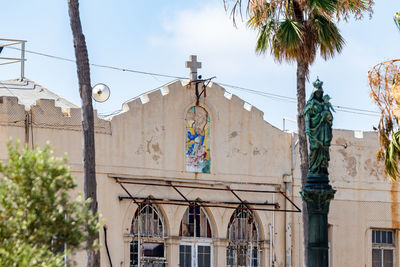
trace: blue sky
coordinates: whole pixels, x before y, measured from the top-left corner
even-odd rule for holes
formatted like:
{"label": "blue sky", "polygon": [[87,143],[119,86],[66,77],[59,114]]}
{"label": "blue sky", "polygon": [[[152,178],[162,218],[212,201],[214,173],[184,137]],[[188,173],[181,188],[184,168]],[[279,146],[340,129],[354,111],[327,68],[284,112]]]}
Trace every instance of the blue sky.
{"label": "blue sky", "polygon": [[[230,17],[224,10],[222,0],[150,1],[124,0],[115,1],[107,0],[81,0],[81,19],[88,46],[90,62],[149,72],[188,77],[190,72],[183,66],[190,54],[197,54],[204,67],[198,72],[206,78],[216,76],[215,82],[230,84],[270,93],[296,98],[296,68],[294,64],[278,64],[268,55],[258,56],[254,53],[256,33],[241,25],[237,28],[233,27]],[[399,0],[386,0],[376,2],[372,19],[367,16],[361,21],[340,22],[339,26],[347,44],[342,53],[333,59],[326,61],[319,59],[310,68],[310,81],[314,81],[317,76],[324,81],[324,90],[331,96],[333,105],[370,110],[377,110],[369,97],[369,89],[367,75],[368,70],[378,62],[399,57],[400,34],[396,29],[393,22],[393,14],[400,9]],[[67,0],[8,0],[2,2],[2,11],[0,33],[1,38],[23,39],[28,41],[26,49],[73,59],[74,54],[67,7]],[[94,104],[99,113],[108,113],[120,108],[123,102],[140,94],[163,85],[173,79],[91,67],[92,84],[105,83],[112,89],[111,98],[104,104]],[[26,77],[40,84],[79,105],[80,101],[78,90],[75,64],[27,53]],[[264,111],[264,119],[281,129],[283,117],[296,118],[296,104],[255,95],[227,87],[226,89]],[[336,112],[333,127],[358,130],[372,130],[372,125],[377,125],[379,117],[348,113]],[[0,67],[0,80],[17,78],[19,74],[19,66],[6,65]],[[15,52],[5,48],[1,56],[13,56]],[[297,125],[287,122],[287,128],[295,129]],[[307,97],[312,87],[307,84]]]}

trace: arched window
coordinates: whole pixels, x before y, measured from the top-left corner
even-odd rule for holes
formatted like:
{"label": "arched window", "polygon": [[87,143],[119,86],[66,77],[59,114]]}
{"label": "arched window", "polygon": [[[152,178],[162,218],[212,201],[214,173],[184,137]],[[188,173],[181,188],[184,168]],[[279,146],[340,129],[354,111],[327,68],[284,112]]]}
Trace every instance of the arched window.
{"label": "arched window", "polygon": [[228,234],[229,244],[227,248],[227,266],[233,266],[237,267],[248,266],[259,266],[259,249],[257,245],[258,241],[259,241],[258,226],[253,214],[245,205],[240,205],[235,211],[230,220],[228,228]]}
{"label": "arched window", "polygon": [[212,266],[212,231],[209,220],[205,211],[198,204],[194,203],[188,207],[182,219],[180,227],[180,236],[182,237],[182,241],[180,245],[180,267],[190,267],[194,266],[201,267],[208,267]]}
{"label": "arched window", "polygon": [[186,125],[186,147],[185,151],[186,163],[186,171],[191,172],[210,173],[210,140],[209,142],[210,134],[210,117],[207,111],[203,107],[199,106],[192,106],[188,111],[186,115],[185,121]]}
{"label": "arched window", "polygon": [[130,243],[130,267],[146,266],[147,267],[161,267],[165,266],[166,259],[165,258],[165,240],[164,223],[163,218],[157,207],[149,202],[149,200],[145,200],[136,211],[131,224],[131,232],[133,239]]}

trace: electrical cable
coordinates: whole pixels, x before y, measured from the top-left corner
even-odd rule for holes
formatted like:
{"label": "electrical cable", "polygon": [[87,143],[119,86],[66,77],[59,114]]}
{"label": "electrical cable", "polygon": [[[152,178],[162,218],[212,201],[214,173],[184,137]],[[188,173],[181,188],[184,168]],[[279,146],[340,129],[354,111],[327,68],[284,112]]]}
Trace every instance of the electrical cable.
{"label": "electrical cable", "polygon": [[[296,98],[280,95],[269,93],[264,92],[256,90],[228,84],[223,83],[219,83],[220,85],[231,88],[250,93],[256,94],[262,96],[268,97],[273,99],[278,100],[284,101],[292,103],[297,103],[297,99]],[[354,108],[347,107],[334,105],[334,107],[339,110],[338,111],[357,114],[361,115],[372,116],[379,116],[379,112],[369,110]]]}
{"label": "electrical cable", "polygon": [[108,258],[110,265],[110,267],[113,267],[111,258],[108,246],[107,237],[107,226],[103,226],[104,233],[105,239],[105,245]]}
{"label": "electrical cable", "polygon": [[[277,94],[269,93],[257,90],[229,84],[219,82],[220,85],[253,94],[269,98],[274,100],[287,102],[292,103],[298,103],[296,98]],[[135,70],[131,69],[100,64],[90,63],[91,66],[110,69],[119,71],[135,73],[138,74],[149,75],[156,79],[155,77],[159,77],[179,79],[188,79],[187,77],[177,76],[157,73]],[[355,114],[369,116],[380,116],[380,112],[368,110],[363,109],[347,107],[343,106],[334,106],[338,111],[342,112]],[[66,61],[75,63],[76,61],[72,59],[29,50],[25,50],[25,52],[54,59]],[[7,47],[5,48],[21,51],[21,48],[11,47]]]}
{"label": "electrical cable", "polygon": [[[106,65],[99,64],[89,63],[90,65],[95,67],[106,68],[120,71],[129,72],[140,74],[155,76],[162,77],[170,78],[183,79],[188,79],[185,77],[176,76],[163,74],[148,72],[135,70],[124,68]],[[61,57],[43,53],[33,51],[29,50],[25,50],[25,52],[42,56],[60,60],[71,62],[75,63],[76,61],[72,59]],[[7,47],[5,48],[22,51],[21,50],[20,48],[12,47]]]}

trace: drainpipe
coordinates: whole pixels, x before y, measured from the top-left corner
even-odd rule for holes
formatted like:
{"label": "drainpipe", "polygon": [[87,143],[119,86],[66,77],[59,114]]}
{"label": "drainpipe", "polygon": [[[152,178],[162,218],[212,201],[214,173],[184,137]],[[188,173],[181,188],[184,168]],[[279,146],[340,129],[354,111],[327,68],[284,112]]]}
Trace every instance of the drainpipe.
{"label": "drainpipe", "polygon": [[269,267],[272,267],[273,265],[273,239],[272,226],[271,224],[267,225],[269,226],[270,238],[270,260]]}
{"label": "drainpipe", "polygon": [[[295,141],[295,134],[296,133],[292,132],[292,159],[291,178],[291,188],[290,186],[291,192],[291,197],[294,201],[294,178],[295,160],[295,151],[296,147],[298,144],[299,140]],[[293,251],[292,250],[292,246],[294,243],[294,236],[295,238],[294,231],[294,226],[293,228],[294,222],[294,214],[291,214],[291,229],[290,233],[291,237],[290,239],[291,247],[291,259],[290,266],[294,266],[294,259],[292,256]]]}
{"label": "drainpipe", "polygon": [[30,115],[28,111],[25,111],[24,130],[25,128],[25,140],[24,145],[29,145],[29,135],[30,119]]}
{"label": "drainpipe", "polygon": [[[275,208],[274,211],[272,213],[272,244],[273,260],[273,265],[271,266],[275,266]],[[274,193],[273,196],[273,203],[276,203],[276,197]]]}
{"label": "drainpipe", "polygon": [[[295,266],[295,264],[293,254],[293,246],[295,242],[294,237],[295,239],[295,232],[294,228],[295,222],[295,217],[293,213],[290,215],[291,221],[290,220],[291,225],[291,229],[290,233],[291,237],[290,239],[291,249],[291,263],[290,261],[291,266]],[[292,170],[291,181],[291,188],[290,186],[291,194],[291,199],[294,200],[294,169]],[[295,144],[295,147],[298,143],[298,140]]]}
{"label": "drainpipe", "polygon": [[111,267],[113,267],[111,258],[108,246],[107,237],[107,225],[104,225],[103,228],[104,232],[105,246],[109,262],[110,266]]}
{"label": "drainpipe", "polygon": [[298,142],[297,140],[295,143],[294,138],[295,140],[295,134],[293,131],[291,134],[291,174],[293,177],[293,172],[295,168],[295,147],[297,146]]}
{"label": "drainpipe", "polygon": [[[284,228],[285,226],[284,235],[284,266],[287,267],[291,267],[292,265],[292,228],[291,217],[289,217],[293,215],[287,212],[284,215]],[[286,174],[284,174],[283,177],[284,186],[285,194],[289,197],[292,193],[292,182],[291,182],[293,178],[292,175]],[[288,206],[289,205],[288,200],[285,199],[284,204],[284,209],[286,210]]]}
{"label": "drainpipe", "polygon": [[[293,222],[293,215],[285,212],[284,219],[284,224],[285,228],[284,233],[284,267],[290,267],[293,265],[292,262],[293,226],[292,228]],[[290,174],[285,173],[282,177],[284,185],[284,190],[286,195],[291,197],[293,200],[293,192],[294,178],[293,178],[295,166],[295,149],[299,141],[295,142],[295,133],[291,131],[291,169]],[[284,202],[284,209],[286,210],[289,204],[287,199]]]}

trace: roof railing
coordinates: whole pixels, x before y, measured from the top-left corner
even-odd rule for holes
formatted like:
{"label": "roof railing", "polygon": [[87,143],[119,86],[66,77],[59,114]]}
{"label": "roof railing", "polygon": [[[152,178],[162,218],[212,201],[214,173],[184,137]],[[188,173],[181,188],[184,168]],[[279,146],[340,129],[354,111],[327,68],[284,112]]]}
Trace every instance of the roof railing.
{"label": "roof railing", "polygon": [[4,47],[15,46],[20,46],[20,48],[14,47],[12,47],[16,50],[21,50],[20,57],[0,57],[0,65],[4,65],[8,64],[19,63],[21,64],[20,78],[21,82],[24,78],[24,74],[25,62],[26,61],[25,56],[25,43],[28,41],[24,40],[8,39],[0,38],[0,56],[3,51]]}

